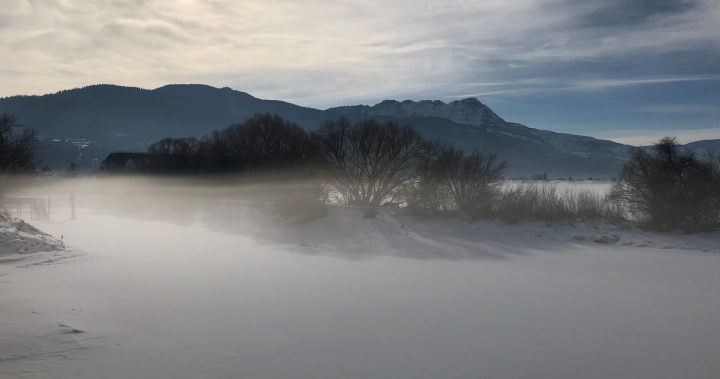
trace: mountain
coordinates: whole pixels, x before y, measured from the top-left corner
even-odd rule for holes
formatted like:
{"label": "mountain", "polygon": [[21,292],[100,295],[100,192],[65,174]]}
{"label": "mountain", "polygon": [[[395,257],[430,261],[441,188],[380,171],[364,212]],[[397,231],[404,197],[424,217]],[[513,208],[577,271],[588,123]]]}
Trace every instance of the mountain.
{"label": "mountain", "polygon": [[720,139],[716,139],[712,140],[706,140],[698,141],[686,144],[685,147],[694,151],[699,155],[703,155],[710,151],[714,151],[718,154],[716,156],[720,155]]}
{"label": "mountain", "polygon": [[400,102],[393,100],[386,100],[374,106],[360,105],[331,108],[328,110],[344,114],[372,116],[390,116],[402,118],[407,117],[435,117],[448,119],[459,124],[476,126],[485,128],[503,126],[506,122],[485,105],[475,98],[469,98],[447,103],[440,101],[425,100],[417,102],[407,100]]}
{"label": "mountain", "polygon": [[96,85],[42,96],[18,96],[0,99],[0,112],[7,112],[19,118],[23,125],[39,129],[42,136],[55,139],[82,138],[91,140],[120,149],[131,149],[144,148],[149,143],[171,135],[176,136],[202,135],[244,120],[256,112],[267,112],[285,115],[303,124],[318,125],[323,119],[323,111],[307,108],[280,101],[260,100],[246,93],[225,88],[220,89],[203,85],[170,85],[151,90],[110,85]]}
{"label": "mountain", "polygon": [[501,157],[508,160],[510,167],[506,172],[510,178],[527,177],[539,173],[547,173],[549,177],[554,178],[571,176],[575,178],[585,179],[589,176],[611,178],[619,172],[625,160],[610,156],[599,156],[591,158],[565,153],[522,139],[506,135],[493,133],[485,129],[469,125],[459,124],[447,119],[432,117],[410,117],[400,118],[389,116],[372,116],[352,114],[346,116],[352,120],[372,117],[382,121],[395,121],[402,124],[410,124],[426,138],[438,138],[451,142],[461,149],[470,150],[474,148],[485,149],[498,152]]}
{"label": "mountain", "polygon": [[520,124],[505,121],[488,107],[475,98],[469,98],[461,100],[446,103],[440,101],[422,101],[416,102],[408,100],[401,102],[390,100],[384,101],[374,106],[350,106],[331,108],[330,111],[351,115],[408,117],[434,117],[445,118],[459,124],[469,125],[484,129],[497,136],[501,135],[520,139],[545,148],[565,154],[572,154],[588,158],[614,158],[625,161],[628,157],[628,146],[614,142],[585,136],[580,136],[530,128]]}
{"label": "mountain", "polygon": [[[409,123],[428,138],[441,138],[467,149],[477,148],[498,151],[512,165],[507,174],[516,177],[546,172],[550,177],[610,177],[617,174],[627,157],[628,146],[584,136],[556,133],[505,121],[477,99],[472,98],[445,103],[440,101],[384,101],[374,106],[363,105],[340,107],[323,110],[304,107],[281,101],[259,99],[244,92],[204,85],[169,85],[151,90],[111,85],[96,85],[40,96],[15,96],[0,99],[0,112],[7,112],[18,117],[23,125],[39,129],[49,153],[54,140],[79,139],[91,140],[104,148],[95,150],[96,156],[111,150],[144,151],[148,144],[168,136],[200,136],[242,121],[258,111],[277,114],[310,130],[317,128],[323,120],[343,116],[356,120],[372,117],[383,121],[392,120],[402,124]],[[45,154],[44,161],[52,161],[53,156]],[[63,157],[72,152],[66,148]]]}

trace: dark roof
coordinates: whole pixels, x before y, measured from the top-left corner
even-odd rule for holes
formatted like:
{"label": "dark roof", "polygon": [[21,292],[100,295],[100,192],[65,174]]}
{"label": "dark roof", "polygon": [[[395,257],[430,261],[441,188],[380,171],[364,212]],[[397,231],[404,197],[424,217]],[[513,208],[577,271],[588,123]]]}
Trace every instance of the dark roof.
{"label": "dark roof", "polygon": [[106,171],[122,171],[128,168],[126,165],[130,159],[135,166],[134,171],[147,171],[153,166],[156,160],[156,155],[147,153],[125,152],[115,152],[108,155],[101,163],[101,170]]}
{"label": "dark roof", "polygon": [[154,159],[154,154],[145,153],[129,152],[113,152],[108,155],[102,163],[117,163],[122,162],[123,164],[129,159],[133,159],[133,161],[139,160],[150,159]]}

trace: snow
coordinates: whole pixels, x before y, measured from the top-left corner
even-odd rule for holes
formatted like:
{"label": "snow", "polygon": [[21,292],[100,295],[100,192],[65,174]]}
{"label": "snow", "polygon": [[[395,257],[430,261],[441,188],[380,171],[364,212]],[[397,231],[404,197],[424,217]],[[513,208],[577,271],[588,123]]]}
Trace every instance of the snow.
{"label": "snow", "polygon": [[[361,219],[362,209],[330,206],[330,215],[306,224],[277,220],[264,208],[228,200],[181,208],[160,204],[133,214],[79,208],[77,221],[30,224],[56,237],[62,235],[69,249],[52,252],[58,260],[17,270],[21,262],[0,263],[0,378],[381,378],[708,378],[720,376],[720,275],[720,234],[650,233],[591,223],[552,225],[541,223],[506,225],[496,221],[469,222],[458,219],[414,220],[383,208],[375,219]],[[78,204],[91,203],[79,197]]]}
{"label": "snow", "polygon": [[67,253],[62,241],[37,229],[23,220],[9,217],[0,213],[0,276],[6,275],[17,270],[23,270],[35,266],[51,264],[61,260],[70,258],[76,255]]}

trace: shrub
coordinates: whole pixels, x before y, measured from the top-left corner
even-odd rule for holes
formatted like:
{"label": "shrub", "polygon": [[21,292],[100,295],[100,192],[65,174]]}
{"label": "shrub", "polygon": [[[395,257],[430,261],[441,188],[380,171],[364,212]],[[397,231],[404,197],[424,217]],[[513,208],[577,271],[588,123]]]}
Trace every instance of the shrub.
{"label": "shrub", "polygon": [[585,220],[602,220],[608,222],[621,223],[626,220],[624,209],[609,201],[603,196],[590,190],[582,190],[576,191],[570,190],[560,191],[553,185],[531,183],[511,186],[502,190],[494,206],[494,214],[502,220],[509,223],[516,223],[522,221],[556,221],[580,219]]}
{"label": "shrub", "polygon": [[446,156],[456,150],[453,145],[439,140],[432,140],[425,143],[423,152],[418,159],[416,168],[417,174],[416,180],[409,182],[405,188],[403,196],[405,200],[409,214],[414,214],[426,216],[434,213],[438,211],[447,211],[454,210],[455,206],[450,192],[446,184]]}
{"label": "shrub", "polygon": [[499,197],[495,207],[495,213],[497,217],[504,221],[511,223],[516,223],[520,221],[556,221],[565,219],[574,218],[565,200],[559,195],[556,187],[549,185],[540,185],[533,183],[528,184],[521,184],[511,187],[505,188]]}
{"label": "shrub", "polygon": [[718,162],[711,154],[705,159],[699,159],[694,153],[679,146],[675,138],[666,137],[661,140],[649,151],[639,148],[633,148],[631,160],[625,164],[617,182],[614,182],[609,196],[615,203],[625,207],[642,226],[665,231],[677,228],[690,232],[710,230],[720,222],[720,171]]}
{"label": "shrub", "polygon": [[363,210],[362,219],[372,219],[377,217],[378,216],[378,212],[376,208],[368,207]]}
{"label": "shrub", "polygon": [[500,159],[497,153],[474,150],[469,154],[465,154],[462,150],[454,149],[448,149],[441,158],[443,171],[442,178],[452,198],[457,209],[468,214],[473,218],[490,216],[493,201],[498,193],[503,174],[507,166],[507,162]]}
{"label": "shrub", "polygon": [[402,126],[392,121],[381,123],[373,119],[357,121],[354,125],[345,117],[337,120],[329,120],[324,122],[317,131],[312,134],[312,138],[318,150],[318,154],[323,160],[335,190],[345,204],[363,206],[379,206],[386,202],[396,202],[403,189],[418,177],[417,162],[425,151],[425,140],[409,125]]}

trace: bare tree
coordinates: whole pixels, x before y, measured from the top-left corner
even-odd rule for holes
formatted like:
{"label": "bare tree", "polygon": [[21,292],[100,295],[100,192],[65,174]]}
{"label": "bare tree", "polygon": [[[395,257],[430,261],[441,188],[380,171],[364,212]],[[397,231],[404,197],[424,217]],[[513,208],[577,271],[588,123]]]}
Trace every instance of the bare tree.
{"label": "bare tree", "polygon": [[299,126],[276,115],[258,113],[241,123],[232,125],[227,128],[215,131],[199,140],[195,137],[185,138],[166,138],[150,145],[148,152],[157,155],[163,171],[180,173],[197,171],[221,173],[236,172],[257,172],[282,171],[284,175],[290,174],[301,177],[311,171],[311,163],[314,163],[316,151],[307,132]]}
{"label": "bare tree", "polygon": [[277,115],[263,114],[259,113],[241,123],[213,133],[210,138],[212,151],[222,162],[243,171],[254,171],[267,168],[284,169],[304,167],[313,161],[313,155],[316,151],[312,146],[308,133],[297,124],[286,120]]}
{"label": "bare tree", "polygon": [[196,172],[202,168],[205,158],[207,147],[207,143],[199,140],[195,137],[181,138],[176,138],[168,137],[152,144],[148,148],[148,152],[156,156],[158,168],[163,172],[171,173]]}
{"label": "bare tree", "polygon": [[711,154],[707,159],[700,159],[692,152],[678,145],[675,138],[665,137],[658,142],[650,152],[640,148],[633,148],[631,160],[625,164],[618,181],[613,183],[609,198],[625,207],[641,222],[646,226],[663,230],[679,227],[689,232],[710,229],[720,222],[720,171],[719,164]]}
{"label": "bare tree", "polygon": [[11,176],[15,174],[32,171],[36,168],[35,155],[35,150],[38,146],[39,142],[37,130],[30,128],[25,128],[18,133],[17,128],[21,127],[16,117],[4,113],[0,118],[0,196],[3,196],[10,182]]}
{"label": "bare tree", "polygon": [[491,201],[498,191],[507,164],[506,160],[501,160],[498,154],[494,152],[480,151],[475,149],[469,154],[457,149],[452,148],[445,151],[442,158],[444,170],[444,178],[446,183],[458,209],[474,216],[479,216],[484,212],[489,211]]}
{"label": "bare tree", "polygon": [[335,187],[346,204],[366,206],[377,206],[398,200],[399,189],[416,179],[418,174],[416,167],[417,160],[424,152],[425,140],[409,125],[400,126],[394,122],[380,123],[374,119],[359,121],[352,125],[346,117],[331,121],[325,121],[313,135],[319,154],[327,165]]}
{"label": "bare tree", "polygon": [[423,210],[428,211],[449,211],[455,208],[453,200],[446,184],[446,171],[447,155],[456,149],[453,144],[439,140],[430,140],[425,143],[422,154],[418,157],[416,166],[417,174],[417,179],[409,183],[406,193],[405,198],[409,209],[417,214],[421,214]]}

